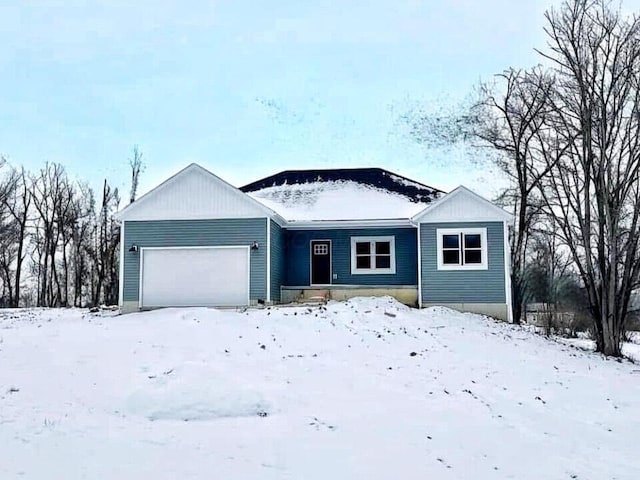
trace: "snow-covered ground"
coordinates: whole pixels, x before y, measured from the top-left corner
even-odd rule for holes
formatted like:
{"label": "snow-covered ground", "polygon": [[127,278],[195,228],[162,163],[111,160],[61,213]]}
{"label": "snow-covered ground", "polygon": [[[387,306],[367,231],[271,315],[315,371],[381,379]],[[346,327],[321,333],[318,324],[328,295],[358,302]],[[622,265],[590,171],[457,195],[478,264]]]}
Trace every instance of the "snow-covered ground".
{"label": "snow-covered ground", "polygon": [[610,359],[541,337],[521,328],[440,308],[417,311],[383,299],[360,299],[318,307],[287,307],[236,312],[207,309],[173,309],[119,316],[91,314],[78,310],[38,310],[0,311],[0,479],[294,479],[633,479],[640,479],[640,366]]}
{"label": "snow-covered ground", "polygon": [[[627,358],[632,360],[632,361],[640,363],[640,335],[636,332],[630,332],[629,337],[630,335],[632,341],[624,342],[622,346],[622,354]],[[595,341],[585,336],[580,336],[577,338],[567,338],[557,337],[556,340],[568,345],[588,351],[595,351],[596,348]]]}

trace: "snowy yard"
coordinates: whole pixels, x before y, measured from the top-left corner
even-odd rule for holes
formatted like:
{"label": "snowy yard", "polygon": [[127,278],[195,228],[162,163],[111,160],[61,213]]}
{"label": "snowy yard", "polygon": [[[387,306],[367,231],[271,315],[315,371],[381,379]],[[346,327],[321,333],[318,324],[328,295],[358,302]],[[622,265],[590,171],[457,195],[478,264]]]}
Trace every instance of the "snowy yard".
{"label": "snowy yard", "polygon": [[438,308],[416,311],[385,299],[360,299],[318,307],[288,307],[237,312],[202,309],[173,309],[122,316],[96,315],[77,310],[40,310],[0,311],[0,479],[286,479],[620,479],[640,479],[640,366],[613,360],[536,335],[524,329]]}

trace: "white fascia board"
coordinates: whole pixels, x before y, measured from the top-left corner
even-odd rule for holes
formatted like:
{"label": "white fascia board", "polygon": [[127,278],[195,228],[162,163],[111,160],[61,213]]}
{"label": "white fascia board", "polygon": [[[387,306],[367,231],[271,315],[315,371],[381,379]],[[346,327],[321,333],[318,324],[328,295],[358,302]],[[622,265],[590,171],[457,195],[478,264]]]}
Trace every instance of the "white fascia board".
{"label": "white fascia board", "polygon": [[[248,214],[234,215],[233,216],[227,215],[192,214],[194,215],[182,215],[178,216],[172,215],[164,215],[156,217],[148,217],[136,218],[135,216],[126,218],[126,221],[142,221],[166,220],[170,221],[179,220],[217,220],[240,219],[260,219],[265,218],[264,216]],[[120,222],[125,221],[125,219],[121,219]]]}
{"label": "white fascia board", "polygon": [[274,210],[274,213],[270,218],[274,221],[281,227],[286,227],[287,223],[287,221],[281,216],[276,212]]}
{"label": "white fascia board", "polygon": [[345,228],[365,228],[388,227],[410,227],[415,228],[416,224],[409,219],[381,219],[377,220],[343,220],[333,221],[329,220],[315,221],[288,221],[284,227],[290,230],[308,230],[328,228],[336,229]]}

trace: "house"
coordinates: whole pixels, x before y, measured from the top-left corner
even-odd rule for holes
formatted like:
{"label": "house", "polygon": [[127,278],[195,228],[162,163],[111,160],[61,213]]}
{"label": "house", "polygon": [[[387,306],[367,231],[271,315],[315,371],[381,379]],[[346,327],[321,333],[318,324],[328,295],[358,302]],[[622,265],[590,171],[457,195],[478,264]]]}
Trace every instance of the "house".
{"label": "house", "polygon": [[359,295],[392,295],[406,304],[420,306],[442,305],[510,320],[510,287],[508,237],[509,213],[462,186],[448,194],[383,169],[308,170],[283,172],[238,189],[197,164],[191,164],[118,213],[121,222],[120,305],[122,312],[166,306],[235,306],[281,303],[323,295],[337,300]]}

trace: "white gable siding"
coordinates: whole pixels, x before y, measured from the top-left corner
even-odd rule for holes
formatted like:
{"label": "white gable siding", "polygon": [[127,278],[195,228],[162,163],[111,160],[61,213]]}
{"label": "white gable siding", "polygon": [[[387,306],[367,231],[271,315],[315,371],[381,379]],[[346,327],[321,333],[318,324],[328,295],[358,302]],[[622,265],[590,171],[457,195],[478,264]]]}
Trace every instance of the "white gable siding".
{"label": "white gable siding", "polygon": [[181,172],[121,212],[121,218],[125,220],[155,220],[200,219],[239,218],[264,217],[267,210],[248,196],[207,171],[196,165],[192,165]]}
{"label": "white gable siding", "polygon": [[414,217],[414,221],[420,223],[453,222],[475,222],[498,221],[509,221],[511,217],[509,213],[504,210],[463,187],[460,187],[427,208],[422,212]]}

